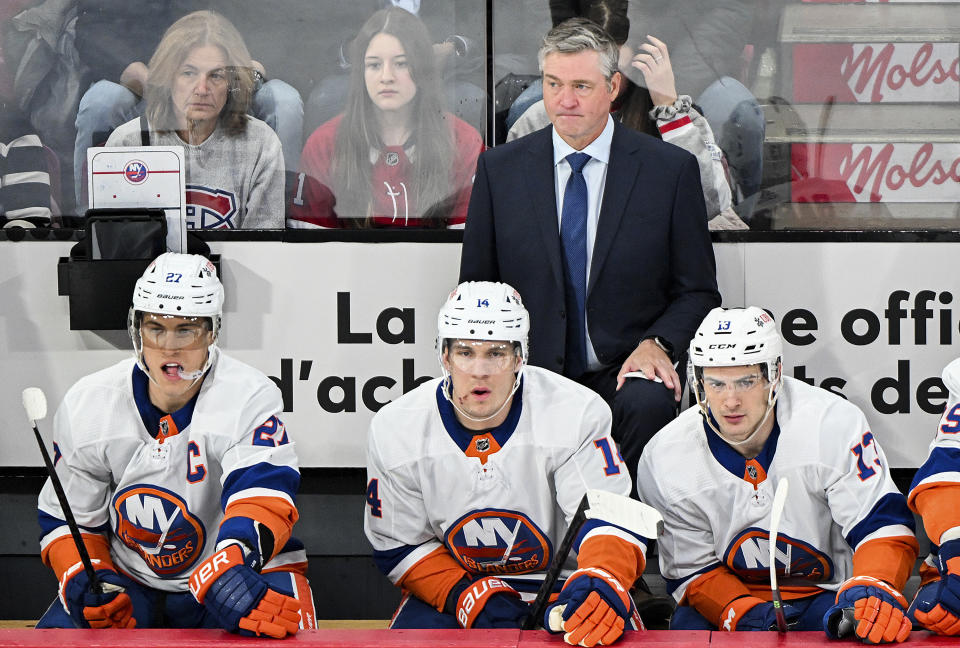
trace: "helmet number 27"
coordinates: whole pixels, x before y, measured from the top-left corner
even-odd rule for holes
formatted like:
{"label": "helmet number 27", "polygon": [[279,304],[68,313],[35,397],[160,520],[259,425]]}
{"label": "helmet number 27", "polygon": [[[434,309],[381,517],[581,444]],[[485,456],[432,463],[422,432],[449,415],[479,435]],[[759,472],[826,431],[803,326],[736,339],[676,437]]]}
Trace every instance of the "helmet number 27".
{"label": "helmet number 27", "polygon": [[179,283],[182,277],[182,273],[168,273],[165,278],[165,282],[170,283]]}

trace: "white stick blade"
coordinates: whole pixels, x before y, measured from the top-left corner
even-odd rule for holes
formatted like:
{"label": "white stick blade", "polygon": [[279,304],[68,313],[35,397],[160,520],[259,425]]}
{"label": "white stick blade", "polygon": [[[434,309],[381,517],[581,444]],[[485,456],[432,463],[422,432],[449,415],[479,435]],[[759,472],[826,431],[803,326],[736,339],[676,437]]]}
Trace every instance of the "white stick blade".
{"label": "white stick blade", "polygon": [[42,390],[36,387],[28,387],[22,391],[22,398],[23,406],[29,419],[34,422],[41,420],[46,417],[47,411],[47,404],[45,396]]}
{"label": "white stick blade", "polygon": [[662,517],[658,511],[652,507],[629,497],[606,491],[593,489],[587,491],[588,509],[584,515],[589,519],[598,519],[621,527],[649,539],[654,539],[661,533],[663,524]]}

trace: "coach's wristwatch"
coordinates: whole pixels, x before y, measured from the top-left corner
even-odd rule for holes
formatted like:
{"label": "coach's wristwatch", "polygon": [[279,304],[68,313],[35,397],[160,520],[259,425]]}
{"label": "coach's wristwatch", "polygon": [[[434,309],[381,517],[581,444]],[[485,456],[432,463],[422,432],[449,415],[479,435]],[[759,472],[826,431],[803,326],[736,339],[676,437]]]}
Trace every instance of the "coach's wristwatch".
{"label": "coach's wristwatch", "polygon": [[669,359],[673,360],[673,345],[666,339],[656,335],[651,335],[644,338],[642,341],[649,339],[653,341],[668,357]]}

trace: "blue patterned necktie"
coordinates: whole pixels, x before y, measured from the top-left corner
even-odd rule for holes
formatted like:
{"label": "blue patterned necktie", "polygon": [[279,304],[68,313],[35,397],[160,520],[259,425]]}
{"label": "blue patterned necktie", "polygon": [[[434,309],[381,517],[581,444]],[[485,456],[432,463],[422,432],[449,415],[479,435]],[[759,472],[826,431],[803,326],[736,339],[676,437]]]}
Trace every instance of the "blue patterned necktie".
{"label": "blue patterned necktie", "polygon": [[585,313],[585,304],[587,281],[587,213],[588,201],[586,181],[582,173],[584,167],[591,157],[584,153],[572,153],[565,158],[572,170],[565,189],[561,218],[561,235],[566,276],[565,294],[567,322],[564,375],[575,378],[584,373],[587,367]]}

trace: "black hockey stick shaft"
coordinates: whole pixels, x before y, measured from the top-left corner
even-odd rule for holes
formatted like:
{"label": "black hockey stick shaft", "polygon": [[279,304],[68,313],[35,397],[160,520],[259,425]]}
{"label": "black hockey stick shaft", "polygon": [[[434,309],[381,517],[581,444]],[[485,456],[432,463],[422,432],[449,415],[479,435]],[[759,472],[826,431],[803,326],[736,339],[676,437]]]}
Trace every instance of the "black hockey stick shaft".
{"label": "black hockey stick shaft", "polygon": [[577,510],[558,549],[539,589],[531,611],[524,623],[522,630],[534,630],[540,624],[550,596],[575,539],[586,518],[586,512],[588,505],[588,499],[586,493],[581,500]]}
{"label": "black hockey stick shaft", "polygon": [[96,575],[88,552],[83,540],[62,486],[35,422],[33,422],[33,430],[42,454],[46,468],[74,542],[90,584],[93,593],[101,593],[101,585]]}

